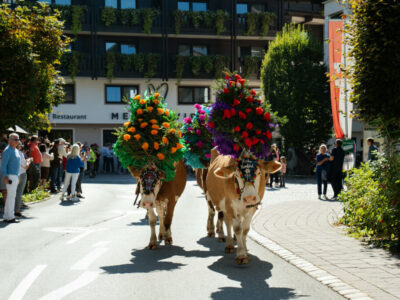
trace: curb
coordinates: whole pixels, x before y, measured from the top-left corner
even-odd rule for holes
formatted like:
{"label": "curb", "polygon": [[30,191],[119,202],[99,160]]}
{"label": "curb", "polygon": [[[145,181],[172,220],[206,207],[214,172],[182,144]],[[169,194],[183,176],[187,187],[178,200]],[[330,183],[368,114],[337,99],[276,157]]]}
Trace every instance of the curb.
{"label": "curb", "polygon": [[[351,300],[374,300],[370,296],[344,282],[340,279],[324,270],[301,258],[292,252],[284,248],[278,244],[256,232],[256,230],[252,227],[248,235],[251,239],[257,243],[296,267],[308,275],[337,292],[345,298]],[[260,211],[259,209],[252,221],[253,226],[254,221]]]}

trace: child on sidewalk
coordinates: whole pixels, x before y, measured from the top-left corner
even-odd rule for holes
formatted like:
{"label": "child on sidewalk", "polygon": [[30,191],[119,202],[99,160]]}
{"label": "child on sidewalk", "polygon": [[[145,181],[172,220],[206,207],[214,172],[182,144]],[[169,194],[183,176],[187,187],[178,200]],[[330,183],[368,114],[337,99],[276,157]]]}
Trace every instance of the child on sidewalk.
{"label": "child on sidewalk", "polygon": [[280,161],[281,165],[280,176],[280,187],[285,187],[285,179],[286,169],[287,163],[286,165],[286,160],[285,156],[281,156]]}

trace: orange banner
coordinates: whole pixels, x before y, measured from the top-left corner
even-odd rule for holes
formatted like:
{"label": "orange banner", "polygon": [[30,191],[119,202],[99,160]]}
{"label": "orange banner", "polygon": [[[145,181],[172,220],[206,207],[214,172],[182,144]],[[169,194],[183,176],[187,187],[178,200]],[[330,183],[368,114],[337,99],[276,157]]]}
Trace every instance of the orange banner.
{"label": "orange banner", "polygon": [[342,36],[343,22],[340,20],[336,20],[334,21],[329,21],[329,57],[330,79],[331,105],[332,109],[332,113],[334,128],[336,138],[344,139],[344,135],[340,125],[339,114],[339,110],[340,88],[337,83],[342,77],[342,75],[339,67],[342,61]]}

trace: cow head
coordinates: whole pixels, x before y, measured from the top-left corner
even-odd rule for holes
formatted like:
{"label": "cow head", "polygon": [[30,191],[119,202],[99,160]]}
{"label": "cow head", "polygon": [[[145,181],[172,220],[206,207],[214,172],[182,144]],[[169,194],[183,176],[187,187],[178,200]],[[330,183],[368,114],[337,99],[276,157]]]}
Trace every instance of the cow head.
{"label": "cow head", "polygon": [[261,201],[258,191],[259,191],[260,183],[262,176],[265,176],[265,173],[273,173],[278,172],[281,166],[280,163],[273,161],[261,161],[251,155],[241,155],[237,160],[233,160],[231,165],[226,167],[218,168],[214,172],[215,176],[225,180],[234,178],[236,192],[239,199],[248,207],[252,207],[258,205]]}
{"label": "cow head", "polygon": [[132,175],[137,179],[137,183],[139,187],[139,192],[141,196],[141,207],[146,208],[155,208],[155,201],[160,190],[162,184],[162,180],[165,178],[165,174],[163,172],[153,165],[151,165],[141,170],[134,170],[130,169]]}

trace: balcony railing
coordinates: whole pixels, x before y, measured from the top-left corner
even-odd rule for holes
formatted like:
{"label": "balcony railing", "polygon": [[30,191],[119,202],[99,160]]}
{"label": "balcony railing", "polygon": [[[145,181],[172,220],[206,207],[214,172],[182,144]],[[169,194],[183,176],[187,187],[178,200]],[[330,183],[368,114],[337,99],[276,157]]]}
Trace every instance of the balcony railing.
{"label": "balcony railing", "polygon": [[237,14],[237,31],[238,35],[259,36],[266,36],[271,35],[271,31],[276,32],[278,28],[278,22],[276,14],[272,12],[267,12],[257,13],[249,12],[251,13],[241,14]]}
{"label": "balcony railing", "polygon": [[73,78],[77,76],[91,76],[92,72],[92,65],[90,55],[82,53],[76,51],[72,51],[72,52],[64,54],[61,59],[61,64],[58,68],[63,76],[69,76]]}

